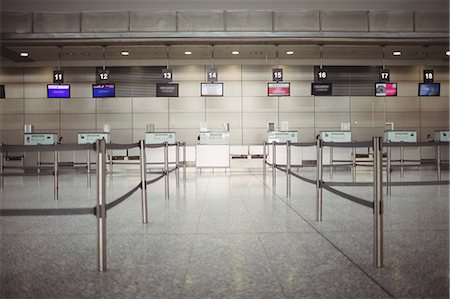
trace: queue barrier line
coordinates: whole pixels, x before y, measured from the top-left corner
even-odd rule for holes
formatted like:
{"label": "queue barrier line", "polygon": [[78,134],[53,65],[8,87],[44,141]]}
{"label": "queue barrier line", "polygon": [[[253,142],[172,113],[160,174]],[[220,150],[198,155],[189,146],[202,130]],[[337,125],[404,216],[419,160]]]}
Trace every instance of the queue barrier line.
{"label": "queue barrier line", "polygon": [[131,195],[139,189],[141,188],[141,181],[139,184],[126,193],[120,197],[116,199],[111,202],[106,204],[106,210],[112,209],[114,207],[121,203],[125,200],[131,197]]}
{"label": "queue barrier line", "polygon": [[322,182],[321,186],[328,191],[355,203],[368,207],[372,209],[374,208],[374,202],[366,200],[360,198],[349,194],[338,190],[334,188],[333,188],[328,184],[324,182]]}
{"label": "queue barrier line", "polygon": [[153,179],[146,181],[146,185],[152,184],[162,179],[162,177],[163,179],[165,175],[164,173],[159,176]]}
{"label": "queue barrier line", "polygon": [[371,141],[355,142],[326,142],[322,141],[322,146],[332,147],[351,148],[367,148],[372,147],[372,143]]}
{"label": "queue barrier line", "polygon": [[2,144],[0,147],[0,151],[8,153],[9,152],[39,152],[60,151],[83,150],[95,150],[95,144],[64,144],[42,145],[8,145]]}
{"label": "queue barrier line", "polygon": [[49,209],[0,209],[0,216],[58,216],[81,215],[96,215],[96,207],[91,208],[71,208]]}
{"label": "queue barrier line", "polygon": [[292,172],[290,174],[297,178],[306,182],[312,184],[316,185],[316,180],[310,179],[299,175],[299,174]]}
{"label": "queue barrier line", "polygon": [[383,147],[428,147],[445,146],[449,146],[449,142],[440,142],[432,141],[429,141],[425,142],[385,142],[383,143]]}
{"label": "queue barrier line", "polygon": [[107,143],[106,144],[106,149],[113,150],[121,150],[135,148],[140,148],[140,144],[139,143],[125,144]]}

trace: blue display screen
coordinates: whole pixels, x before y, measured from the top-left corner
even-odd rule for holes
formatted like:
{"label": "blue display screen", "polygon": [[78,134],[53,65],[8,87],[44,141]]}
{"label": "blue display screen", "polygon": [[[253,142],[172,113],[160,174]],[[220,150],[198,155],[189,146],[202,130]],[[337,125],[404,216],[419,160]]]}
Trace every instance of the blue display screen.
{"label": "blue display screen", "polygon": [[68,84],[48,84],[47,87],[47,97],[50,98],[70,98],[70,85]]}
{"label": "blue display screen", "polygon": [[94,84],[92,88],[93,88],[93,97],[95,98],[114,97],[115,97],[115,85],[113,84]]}
{"label": "blue display screen", "polygon": [[418,94],[418,96],[440,96],[440,83],[419,83]]}

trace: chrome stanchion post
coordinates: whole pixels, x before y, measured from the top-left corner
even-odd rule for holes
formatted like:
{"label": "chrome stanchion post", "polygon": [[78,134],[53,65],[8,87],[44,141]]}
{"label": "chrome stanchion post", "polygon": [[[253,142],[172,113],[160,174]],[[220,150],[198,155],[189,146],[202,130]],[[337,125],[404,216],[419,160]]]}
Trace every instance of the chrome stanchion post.
{"label": "chrome stanchion post", "polygon": [[373,137],[374,161],[373,175],[374,179],[374,235],[374,263],[377,268],[383,267],[383,208],[382,175],[382,137]]}
{"label": "chrome stanchion post", "polygon": [[141,195],[142,217],[142,221],[144,224],[148,223],[148,215],[147,198],[146,169],[146,151],[145,142],[144,140],[140,140],[140,161],[141,183]]}
{"label": "chrome stanchion post", "polygon": [[317,169],[316,174],[317,172],[316,181],[316,221],[322,221],[323,195],[322,185],[323,173],[323,152],[322,141],[319,137],[316,142],[317,148]]}
{"label": "chrome stanchion post", "polygon": [[286,186],[286,197],[290,198],[291,196],[291,177],[290,173],[291,169],[291,143],[289,139],[286,143]]}
{"label": "chrome stanchion post", "polygon": [[274,140],[272,143],[272,186],[274,190],[276,187],[276,143]]}
{"label": "chrome stanchion post", "polygon": [[356,182],[356,148],[353,147],[352,150],[352,164],[351,168],[352,176],[352,182]]}
{"label": "chrome stanchion post", "polygon": [[54,154],[54,199],[57,200],[59,199],[59,189],[58,172],[58,151],[55,151]]}
{"label": "chrome stanchion post", "polygon": [[400,175],[402,179],[404,176],[404,148],[402,145],[400,148],[400,170],[401,172]]}
{"label": "chrome stanchion post", "polygon": [[176,144],[176,183],[177,189],[179,186],[179,162],[180,158],[179,157],[179,152],[180,144],[178,141]]}
{"label": "chrome stanchion post", "polygon": [[37,153],[37,172],[38,178],[39,178],[41,170],[40,167],[41,169],[41,153],[39,150]]}
{"label": "chrome stanchion post", "polygon": [[87,152],[87,185],[89,189],[91,186],[91,157],[90,159],[91,153],[91,149],[88,149]]}
{"label": "chrome stanchion post", "polygon": [[164,163],[165,181],[165,196],[167,200],[169,197],[169,173],[168,154],[168,144],[166,141],[164,144]]}
{"label": "chrome stanchion post", "polygon": [[329,147],[330,151],[330,163],[329,167],[330,171],[330,179],[334,178],[333,177],[333,158],[334,154],[333,153],[333,147],[331,146]]}
{"label": "chrome stanchion post", "polygon": [[387,155],[387,170],[386,168],[387,179],[386,179],[388,184],[386,189],[387,193],[387,195],[391,195],[391,186],[389,185],[391,182],[391,166],[392,168],[391,161],[391,146],[389,146],[390,141],[388,139],[387,144],[388,142]]}
{"label": "chrome stanchion post", "polygon": [[266,148],[267,144],[264,140],[263,147],[263,180],[265,184],[266,181],[266,163],[267,157]]}
{"label": "chrome stanchion post", "polygon": [[183,180],[186,180],[186,160],[187,162],[186,155],[186,142],[183,142]]}
{"label": "chrome stanchion post", "polygon": [[436,160],[437,168],[437,180],[440,181],[441,181],[441,154],[440,145],[438,144],[436,148],[436,154],[437,156]]}
{"label": "chrome stanchion post", "polygon": [[0,151],[0,188],[4,188],[4,156],[3,151]]}
{"label": "chrome stanchion post", "polygon": [[97,244],[98,254],[98,271],[102,272],[106,271],[107,265],[106,267],[107,254],[106,245],[107,247],[106,236],[107,231],[106,222],[106,144],[104,139],[96,140],[97,162],[97,204],[96,208],[98,240]]}

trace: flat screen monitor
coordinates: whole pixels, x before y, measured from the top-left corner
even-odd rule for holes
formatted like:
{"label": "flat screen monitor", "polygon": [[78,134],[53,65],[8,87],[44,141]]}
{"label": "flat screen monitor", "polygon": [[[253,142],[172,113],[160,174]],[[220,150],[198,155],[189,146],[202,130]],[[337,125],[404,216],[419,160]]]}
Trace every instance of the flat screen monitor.
{"label": "flat screen monitor", "polygon": [[286,82],[278,83],[273,82],[269,82],[267,85],[268,96],[290,96],[290,83]]}
{"label": "flat screen monitor", "polygon": [[377,82],[379,83],[375,83],[375,96],[387,96],[385,97],[393,96],[397,96],[397,83],[391,83],[381,82]]}
{"label": "flat screen monitor", "polygon": [[47,97],[50,98],[70,98],[70,85],[68,84],[48,84],[47,87]]}
{"label": "flat screen monitor", "polygon": [[96,98],[100,98],[115,97],[115,85],[113,84],[93,84],[92,88],[93,92],[93,97]]}
{"label": "flat screen monitor", "polygon": [[201,96],[223,96],[223,83],[201,83]]}
{"label": "flat screen monitor", "polygon": [[332,83],[311,83],[311,95],[318,96],[331,96],[332,94]]}
{"label": "flat screen monitor", "polygon": [[418,90],[418,96],[440,96],[440,83],[419,83]]}
{"label": "flat screen monitor", "polygon": [[179,95],[179,87],[178,83],[157,83],[156,88],[156,97],[178,97]]}
{"label": "flat screen monitor", "polygon": [[5,87],[4,85],[0,85],[0,98],[4,98],[6,97],[5,94]]}

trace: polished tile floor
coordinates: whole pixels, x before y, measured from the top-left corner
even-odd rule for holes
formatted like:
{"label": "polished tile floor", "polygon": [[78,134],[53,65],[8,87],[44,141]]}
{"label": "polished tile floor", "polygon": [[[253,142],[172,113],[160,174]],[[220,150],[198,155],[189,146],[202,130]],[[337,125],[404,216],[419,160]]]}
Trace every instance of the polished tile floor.
{"label": "polished tile floor", "polygon": [[[371,210],[324,191],[323,223],[315,222],[315,187],[292,177],[292,198],[285,197],[285,174],[278,172],[277,187],[273,190],[270,172],[265,183],[261,171],[227,172],[219,171],[189,172],[177,189],[173,173],[171,177],[170,199],[164,199],[163,180],[149,186],[149,224],[141,224],[140,192],[108,212],[108,270],[102,274],[97,271],[96,218],[91,216],[0,217],[0,298],[376,298],[449,298],[449,186],[421,186],[393,187],[391,196],[385,197],[384,268],[378,269],[373,266],[373,216]],[[1,208],[63,208],[94,207],[96,199],[95,183],[90,189],[86,187],[86,177],[82,172],[64,171],[61,176],[60,201],[53,201],[53,177],[7,177],[0,198]],[[138,171],[129,170],[108,175],[107,197],[110,202],[138,183]],[[406,171],[405,180],[434,180],[436,175],[432,170]],[[339,187],[338,189],[372,201],[372,189],[368,187]],[[334,171],[333,181],[350,181],[350,173],[342,171]],[[366,181],[371,180],[371,172],[360,171],[357,180]],[[300,169],[303,175],[314,178],[314,169]],[[400,180],[397,173],[393,173],[394,180]]]}

